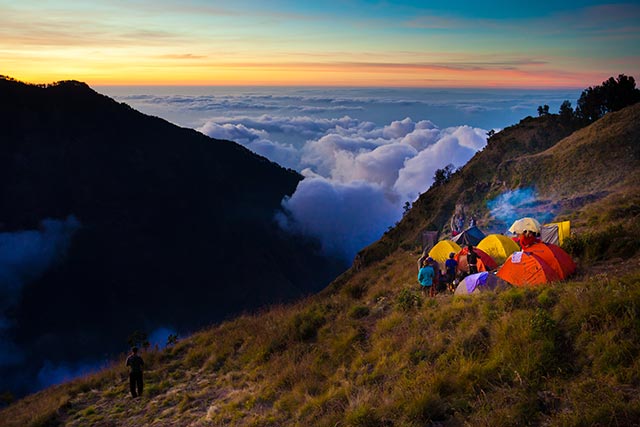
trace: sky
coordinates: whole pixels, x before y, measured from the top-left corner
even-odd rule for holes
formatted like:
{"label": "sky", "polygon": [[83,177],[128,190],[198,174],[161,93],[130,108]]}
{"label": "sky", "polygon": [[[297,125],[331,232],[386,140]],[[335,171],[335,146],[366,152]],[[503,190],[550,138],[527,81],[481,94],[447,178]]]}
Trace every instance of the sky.
{"label": "sky", "polygon": [[461,1],[453,2],[343,0],[339,1],[253,0],[216,1],[208,0],[103,0],[81,1],[74,0],[26,1],[0,0],[0,73],[26,82],[43,83],[69,79],[80,80],[95,85],[266,85],[402,87],[493,87],[582,88],[621,73],[634,76],[640,68],[640,6],[637,2],[575,1]]}

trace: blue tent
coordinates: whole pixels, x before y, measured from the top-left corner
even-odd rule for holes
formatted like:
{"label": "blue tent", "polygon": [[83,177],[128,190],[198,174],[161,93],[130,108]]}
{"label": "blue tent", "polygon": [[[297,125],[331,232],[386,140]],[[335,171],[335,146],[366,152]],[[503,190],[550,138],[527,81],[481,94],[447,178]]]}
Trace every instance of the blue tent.
{"label": "blue tent", "polygon": [[475,246],[483,240],[486,236],[480,229],[474,226],[465,230],[459,234],[450,239],[455,242],[461,246],[466,246],[470,244]]}

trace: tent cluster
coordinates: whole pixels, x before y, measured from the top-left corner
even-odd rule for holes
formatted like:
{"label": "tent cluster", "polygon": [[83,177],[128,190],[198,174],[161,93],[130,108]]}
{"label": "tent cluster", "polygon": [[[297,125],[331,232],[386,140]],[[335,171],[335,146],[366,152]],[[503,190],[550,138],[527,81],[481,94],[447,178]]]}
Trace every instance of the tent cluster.
{"label": "tent cluster", "polygon": [[[543,238],[522,249],[515,239],[499,234],[486,235],[476,227],[472,227],[457,235],[453,239],[439,241],[428,253],[440,266],[443,272],[445,263],[451,253],[455,254],[459,276],[463,276],[456,289],[455,294],[460,295],[475,293],[512,286],[537,285],[566,279],[576,271],[576,265],[570,256],[558,246],[569,234],[569,222],[549,224],[542,226],[531,218],[524,218],[514,222],[509,231],[519,234],[527,230],[535,232]],[[478,256],[477,268],[479,273],[468,275],[467,253],[469,244],[473,246],[473,250]]]}

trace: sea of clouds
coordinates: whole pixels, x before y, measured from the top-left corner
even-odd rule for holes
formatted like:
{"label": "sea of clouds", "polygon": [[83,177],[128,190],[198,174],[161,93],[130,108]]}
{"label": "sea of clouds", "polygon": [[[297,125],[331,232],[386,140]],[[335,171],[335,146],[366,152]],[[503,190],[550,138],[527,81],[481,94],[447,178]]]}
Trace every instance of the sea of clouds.
{"label": "sea of clouds", "polygon": [[[305,177],[293,195],[282,202],[284,213],[277,217],[283,228],[317,237],[327,252],[351,260],[358,250],[378,239],[385,230],[401,218],[405,202],[412,202],[432,184],[435,171],[449,164],[461,166],[486,144],[486,130],[465,125],[441,129],[429,120],[415,121],[408,117],[382,126],[345,116],[335,119],[313,119],[307,116],[281,117],[261,116],[256,119],[238,118],[229,124],[209,121],[197,129],[213,138],[233,140],[281,165],[300,171]],[[291,132],[307,137],[301,146],[275,141],[268,130],[274,128],[281,132]]]}
{"label": "sea of clouds", "polygon": [[529,115],[535,115],[538,105],[548,104],[553,113],[564,100],[575,100],[579,94],[571,91],[550,91],[382,89],[268,88],[171,88],[139,89],[105,88],[105,92],[147,113],[160,116],[178,124],[194,128],[213,138],[231,140],[285,167],[297,170],[305,177],[292,196],[284,199],[277,219],[282,229],[317,237],[326,253],[339,256],[350,262],[358,251],[376,240],[400,219],[406,202],[411,203],[431,186],[436,170],[451,164],[456,168],[463,166],[474,154],[485,147],[489,130],[499,131]]}

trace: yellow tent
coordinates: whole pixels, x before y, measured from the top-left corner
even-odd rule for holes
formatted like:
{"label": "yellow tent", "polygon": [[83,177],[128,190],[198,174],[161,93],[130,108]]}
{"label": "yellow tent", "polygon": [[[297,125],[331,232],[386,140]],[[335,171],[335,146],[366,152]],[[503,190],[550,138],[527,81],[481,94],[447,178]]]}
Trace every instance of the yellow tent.
{"label": "yellow tent", "polygon": [[518,244],[510,238],[506,236],[498,234],[490,234],[483,239],[477,246],[477,248],[485,252],[495,260],[498,265],[502,265],[512,253],[521,250]]}
{"label": "yellow tent", "polygon": [[442,271],[446,270],[445,269],[445,262],[449,257],[449,253],[458,253],[462,248],[456,243],[450,240],[442,240],[435,245],[430,251],[428,255],[438,262]]}

